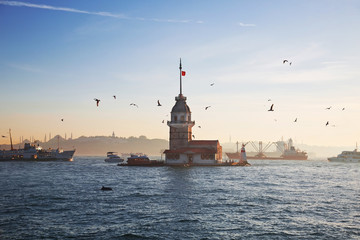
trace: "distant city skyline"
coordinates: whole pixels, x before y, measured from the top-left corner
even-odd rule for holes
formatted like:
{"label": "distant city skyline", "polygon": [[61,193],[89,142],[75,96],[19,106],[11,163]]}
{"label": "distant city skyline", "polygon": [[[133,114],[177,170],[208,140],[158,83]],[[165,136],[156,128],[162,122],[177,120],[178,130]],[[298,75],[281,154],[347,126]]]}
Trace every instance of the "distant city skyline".
{"label": "distant city skyline", "polygon": [[[183,78],[183,91],[195,122],[193,133],[197,139],[219,139],[220,143],[232,141],[274,141],[291,138],[297,141],[312,145],[333,146],[353,146],[360,141],[360,68],[360,33],[357,27],[360,23],[360,2],[348,0],[290,1],[185,1],[179,2],[159,1],[56,1],[0,1],[0,114],[0,135],[7,135],[11,127],[14,141],[19,141],[20,137],[43,140],[45,134],[79,137],[84,136],[110,136],[114,131],[117,136],[126,137],[144,135],[149,138],[169,139],[169,128],[166,123],[170,118],[170,113],[179,92],[179,58],[186,74]],[[8,144],[9,139],[1,137],[0,144]],[[99,107],[93,99],[100,99]],[[273,111],[268,111],[273,103]]]}

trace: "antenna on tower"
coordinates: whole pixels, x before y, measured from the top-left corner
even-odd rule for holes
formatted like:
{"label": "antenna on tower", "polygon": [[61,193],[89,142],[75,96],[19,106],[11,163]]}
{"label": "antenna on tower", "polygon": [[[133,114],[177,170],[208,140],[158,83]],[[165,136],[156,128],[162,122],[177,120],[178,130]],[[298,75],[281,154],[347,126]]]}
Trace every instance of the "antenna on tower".
{"label": "antenna on tower", "polygon": [[180,73],[180,95],[182,95],[182,70],[181,57],[180,59],[180,63],[179,67]]}

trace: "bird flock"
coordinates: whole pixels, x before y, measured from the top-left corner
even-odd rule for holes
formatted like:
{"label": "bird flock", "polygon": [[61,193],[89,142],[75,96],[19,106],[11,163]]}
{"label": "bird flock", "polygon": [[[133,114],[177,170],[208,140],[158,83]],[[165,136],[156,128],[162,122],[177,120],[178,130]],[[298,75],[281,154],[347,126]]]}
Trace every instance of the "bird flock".
{"label": "bird flock", "polygon": [[[100,105],[101,100],[97,98],[94,98],[95,104],[96,102],[96,107],[99,107]],[[138,108],[139,106],[135,103],[131,103],[128,105]],[[160,100],[157,100],[157,106],[160,107],[162,106],[162,103],[161,105]],[[210,87],[212,87],[216,84],[214,82],[212,83],[210,83]],[[207,110],[212,106],[205,106],[205,110]],[[117,99],[116,95],[113,95],[113,99],[115,100]],[[165,123],[165,120],[162,120],[162,123]],[[63,117],[61,120],[62,121],[64,121]],[[201,128],[200,124],[198,127],[199,128]],[[193,136],[192,134],[193,138],[195,138],[194,134]],[[168,116],[167,114],[166,116]]]}
{"label": "bird flock", "polygon": [[[270,104],[272,105],[270,107],[267,111],[271,112],[275,111],[274,108],[274,104]],[[325,110],[329,110],[333,107],[329,106],[331,107],[326,107]],[[329,121],[328,120],[325,124],[325,126],[328,126],[329,125]],[[295,118],[294,122],[296,123],[298,120],[298,118]],[[340,110],[343,111],[345,110],[345,107],[344,107]],[[335,127],[335,125],[330,125],[333,127]],[[275,118],[274,121],[277,121]],[[270,99],[267,101],[271,101]]]}
{"label": "bird flock", "polygon": [[[281,62],[284,64],[289,64],[289,66],[292,66],[292,61],[288,60],[289,59],[285,59]],[[274,112],[275,110],[274,104],[272,103],[267,111],[270,112]],[[97,98],[94,98],[95,104],[96,102],[96,107],[99,107],[101,100]],[[135,103],[130,103],[129,106],[130,106],[138,108],[140,107]],[[157,100],[157,106],[160,107],[163,105],[160,102],[160,100]],[[205,106],[204,109],[207,110],[212,106],[209,105],[207,106]],[[325,110],[331,110],[332,108],[332,106],[328,106],[330,107],[326,107]],[[213,82],[211,84],[210,82],[210,87],[212,87],[216,84]],[[296,119],[292,122],[296,123],[298,122],[298,118],[294,118]],[[325,126],[327,126],[330,124],[329,121],[326,121]],[[117,99],[116,95],[113,95],[113,99],[115,100]],[[268,102],[270,102],[273,100],[270,98],[269,97]],[[344,107],[340,110],[344,111],[345,109],[345,107]],[[165,123],[165,120],[162,120],[162,123]],[[61,121],[63,122],[64,120],[62,117]],[[277,121],[277,119],[274,119],[274,121]],[[198,126],[198,128],[201,128],[201,126]],[[333,127],[336,125],[332,125]],[[196,137],[194,136],[193,136],[194,138]],[[1,136],[4,137],[6,136]]]}
{"label": "bird flock", "polygon": [[[270,112],[276,111],[274,109],[274,104],[271,104],[270,108],[267,110]],[[289,63],[290,67],[292,64],[293,63],[288,61],[290,60],[285,59],[283,60],[283,64]],[[325,110],[331,110],[332,108],[332,106],[328,106],[330,107],[326,107]],[[329,121],[326,121],[325,126],[328,126],[330,124]],[[295,118],[294,122],[296,123],[298,120],[298,118]],[[345,107],[341,108],[341,111],[344,111],[345,109]],[[273,101],[270,99],[268,99],[268,101]],[[330,125],[333,127],[335,127],[335,125]],[[275,118],[274,121],[277,121]]]}

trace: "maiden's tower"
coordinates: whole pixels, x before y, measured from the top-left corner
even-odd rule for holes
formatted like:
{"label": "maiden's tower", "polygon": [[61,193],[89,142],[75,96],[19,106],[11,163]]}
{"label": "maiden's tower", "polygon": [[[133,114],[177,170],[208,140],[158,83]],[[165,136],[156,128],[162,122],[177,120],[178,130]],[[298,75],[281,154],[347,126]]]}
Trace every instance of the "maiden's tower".
{"label": "maiden's tower", "polygon": [[182,76],[186,75],[182,70],[181,59],[179,68],[180,72],[180,93],[175,99],[176,102],[171,111],[171,120],[166,123],[170,127],[169,140],[169,149],[164,151],[166,157],[165,161],[166,165],[218,165],[222,163],[222,148],[218,140],[192,140],[192,128],[196,122],[191,120],[191,112],[189,107],[186,102],[186,98],[182,93]]}

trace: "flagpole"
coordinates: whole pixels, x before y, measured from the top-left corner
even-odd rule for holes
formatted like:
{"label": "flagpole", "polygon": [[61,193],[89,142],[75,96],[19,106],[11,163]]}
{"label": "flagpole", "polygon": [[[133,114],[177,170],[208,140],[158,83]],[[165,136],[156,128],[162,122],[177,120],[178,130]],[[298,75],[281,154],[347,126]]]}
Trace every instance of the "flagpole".
{"label": "flagpole", "polygon": [[182,95],[182,70],[181,57],[180,59],[180,67],[179,65],[180,73],[180,95]]}

